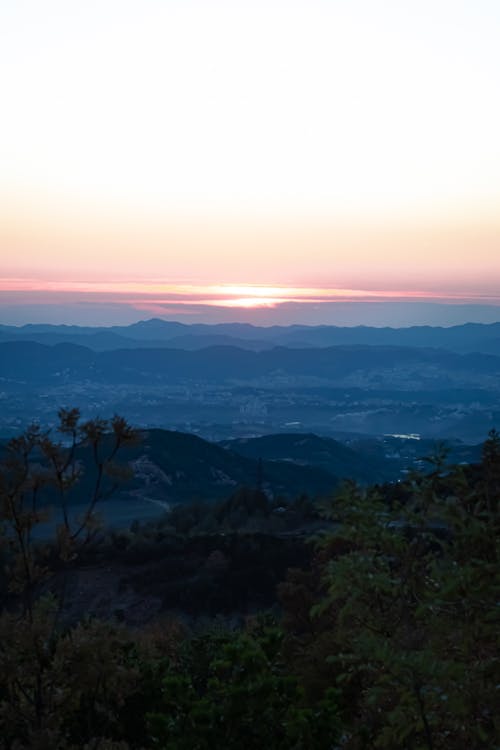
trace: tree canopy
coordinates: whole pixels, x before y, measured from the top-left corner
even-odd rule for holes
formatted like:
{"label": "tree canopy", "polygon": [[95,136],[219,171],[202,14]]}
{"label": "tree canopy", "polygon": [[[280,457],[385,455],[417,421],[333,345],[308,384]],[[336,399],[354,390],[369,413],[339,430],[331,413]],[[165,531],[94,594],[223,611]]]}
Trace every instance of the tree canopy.
{"label": "tree canopy", "polygon": [[[444,454],[429,458],[429,471],[415,473],[399,484],[361,488],[350,482],[321,505],[326,527],[312,542],[314,553],[310,567],[290,570],[279,588],[280,612],[249,616],[242,628],[216,618],[204,626],[189,627],[179,618],[166,616],[138,630],[130,630],[116,620],[105,622],[87,616],[77,623],[64,622],[64,589],[55,591],[51,584],[54,569],[64,572],[80,564],[82,550],[99,542],[96,512],[99,503],[128,472],[119,463],[121,448],[137,436],[122,418],[82,423],[77,410],[61,411],[58,441],[35,426],[7,445],[0,470],[2,595],[0,617],[0,734],[5,750],[75,750],[79,748],[193,750],[242,747],[274,750],[449,749],[496,748],[500,734],[498,700],[500,677],[498,650],[500,583],[499,557],[500,437],[493,431],[484,444],[481,463],[473,466],[447,466]],[[68,511],[70,494],[84,482],[78,457],[81,449],[93,455],[92,478],[84,485],[88,503],[82,517],[75,520]],[[258,493],[240,492],[222,509],[231,516],[252,513],[254,499],[266,514],[265,498]],[[59,513],[54,539],[42,542],[34,532],[49,512],[45,493],[48,488]]]}

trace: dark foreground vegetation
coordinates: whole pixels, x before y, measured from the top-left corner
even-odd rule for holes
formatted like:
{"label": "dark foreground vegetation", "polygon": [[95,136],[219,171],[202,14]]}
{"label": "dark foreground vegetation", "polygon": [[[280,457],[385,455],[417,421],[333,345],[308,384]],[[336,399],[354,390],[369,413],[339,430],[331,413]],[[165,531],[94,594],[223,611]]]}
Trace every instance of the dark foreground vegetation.
{"label": "dark foreground vegetation", "polygon": [[[446,466],[443,455],[430,459],[428,471],[411,475],[401,483],[361,488],[347,482],[334,497],[315,502],[303,496],[285,507],[270,503],[259,489],[237,491],[225,502],[174,509],[163,523],[145,526],[137,523],[124,532],[103,532],[97,521],[97,508],[128,475],[118,463],[122,449],[139,438],[123,419],[81,423],[77,411],[61,412],[60,443],[34,427],[10,443],[0,471],[1,552],[0,675],[0,746],[6,750],[132,749],[209,750],[223,748],[283,750],[440,749],[498,748],[500,674],[498,648],[500,585],[499,552],[500,438],[494,431],[484,443],[481,463],[469,466]],[[59,508],[61,521],[50,543],[35,534],[48,513],[48,499]],[[71,493],[85,485],[89,504],[79,520],[70,515]],[[101,606],[88,607],[83,577],[93,570],[89,590],[98,588],[97,569],[102,575]],[[134,619],[118,597],[140,592],[142,612]],[[78,456],[83,445],[92,459],[92,471],[84,477]]]}

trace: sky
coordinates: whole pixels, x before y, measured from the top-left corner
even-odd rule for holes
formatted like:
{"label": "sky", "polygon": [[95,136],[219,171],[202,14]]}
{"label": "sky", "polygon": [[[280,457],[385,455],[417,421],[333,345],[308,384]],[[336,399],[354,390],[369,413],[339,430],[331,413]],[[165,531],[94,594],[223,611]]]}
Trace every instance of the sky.
{"label": "sky", "polygon": [[367,323],[400,325],[500,320],[500,4],[495,0],[291,0],[0,0],[0,322],[124,323],[151,316],[188,321],[251,320],[261,323]]}

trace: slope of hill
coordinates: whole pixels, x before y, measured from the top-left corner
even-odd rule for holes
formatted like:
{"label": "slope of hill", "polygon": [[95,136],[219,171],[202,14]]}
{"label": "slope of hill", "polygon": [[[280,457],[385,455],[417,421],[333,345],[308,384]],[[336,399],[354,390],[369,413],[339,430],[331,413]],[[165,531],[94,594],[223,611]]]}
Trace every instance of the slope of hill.
{"label": "slope of hill", "polygon": [[[126,505],[133,507],[131,519],[141,516],[137,509],[140,502],[157,504],[160,512],[174,504],[194,501],[207,502],[226,499],[239,487],[261,487],[270,498],[279,497],[290,500],[302,494],[313,496],[330,494],[338,484],[338,477],[324,467],[280,461],[259,461],[205,440],[195,435],[174,431],[154,429],[141,433],[141,440],[138,444],[121,449],[120,463],[131,468],[131,475],[113,495],[113,508],[118,508],[121,518],[126,517]],[[70,504],[75,507],[84,506],[91,495],[95,480],[95,466],[89,449],[81,448],[78,452],[78,460],[84,468],[81,478],[70,494]],[[104,479],[103,490],[105,495],[117,479],[114,475],[108,480]],[[43,500],[46,504],[57,503],[50,490],[45,492]],[[0,441],[0,459],[5,456],[5,441]],[[101,509],[106,510],[107,500],[101,502]]]}
{"label": "slope of hill", "polygon": [[[98,511],[106,524],[125,528],[134,520],[146,521],[159,516],[174,505],[194,502],[202,503],[228,499],[241,487],[263,489],[269,498],[284,503],[302,495],[328,497],[343,479],[351,479],[363,484],[396,480],[405,474],[405,467],[424,468],[421,457],[435,452],[436,445],[430,442],[406,445],[406,441],[395,438],[353,441],[349,447],[335,440],[312,434],[271,434],[259,438],[230,440],[215,444],[192,434],[160,429],[142,431],[140,442],[120,450],[119,462],[130,469],[129,476],[110,497],[99,502]],[[76,459],[84,469],[78,482],[69,495],[69,513],[72,518],[81,518],[93,493],[96,471],[90,449],[79,448]],[[458,443],[450,446],[450,462],[476,462],[480,455],[480,447],[469,448]],[[60,520],[58,498],[46,489],[39,494],[41,503],[54,507],[50,522],[40,528],[50,531]],[[104,478],[102,488],[105,498],[119,476],[114,473],[109,479]],[[6,441],[0,439],[0,462],[6,457]],[[35,462],[42,459],[34,455]]]}
{"label": "slope of hill", "polygon": [[146,492],[154,488],[166,501],[180,501],[196,499],[205,500],[221,499],[228,496],[238,486],[254,487],[261,482],[268,493],[273,496],[281,495],[291,498],[302,493],[315,494],[329,493],[339,481],[333,472],[321,467],[291,464],[285,461],[263,461],[260,468],[257,458],[244,456],[237,452],[229,450],[191,434],[164,430],[148,430],[144,435],[144,441],[138,448],[132,461],[135,475],[134,483],[140,488],[146,486]]}
{"label": "slope of hill", "polygon": [[[500,373],[500,357],[484,354],[459,354],[437,349],[379,346],[342,346],[303,350],[280,347],[258,352],[223,346],[191,351],[172,349],[142,349],[138,352],[128,349],[100,352],[72,344],[60,344],[51,347],[26,341],[0,343],[0,377],[38,382],[66,381],[71,380],[110,383],[135,383],[182,382],[186,380],[219,382],[232,381],[247,382],[259,378],[290,376],[342,383],[347,385],[369,387],[370,377],[374,376],[379,387],[386,381],[396,387],[411,384],[413,388],[427,385],[431,387],[450,387],[462,377],[472,381],[483,375],[496,376]],[[357,373],[361,375],[360,382],[347,380]]]}
{"label": "slope of hill", "polygon": [[242,438],[224,441],[220,444],[224,447],[249,458],[278,462],[285,461],[301,466],[307,465],[321,468],[343,479],[354,479],[365,482],[373,482],[387,478],[387,470],[384,470],[384,459],[374,461],[334,439],[322,437],[314,434],[283,433],[267,435],[255,438]]}

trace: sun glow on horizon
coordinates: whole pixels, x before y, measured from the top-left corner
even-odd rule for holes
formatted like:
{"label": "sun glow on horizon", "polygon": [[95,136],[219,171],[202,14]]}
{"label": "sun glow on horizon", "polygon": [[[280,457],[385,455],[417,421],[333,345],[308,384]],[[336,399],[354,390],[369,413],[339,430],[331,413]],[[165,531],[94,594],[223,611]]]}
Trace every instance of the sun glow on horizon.
{"label": "sun glow on horizon", "polygon": [[500,304],[500,99],[497,95],[500,60],[500,5],[494,0],[465,3],[443,0],[325,2],[321,0],[212,0],[141,0],[78,3],[74,0],[25,0],[0,5],[0,91],[3,109],[0,158],[0,305],[63,304],[96,305],[99,301],[162,314],[163,310],[214,314],[215,309],[283,314],[293,306],[298,320],[304,310],[348,301],[421,300]]}
{"label": "sun glow on horizon", "polygon": [[0,292],[23,299],[26,294],[36,295],[50,305],[51,296],[57,304],[65,299],[96,300],[128,304],[138,309],[160,312],[164,306],[181,309],[193,306],[200,308],[227,308],[247,310],[262,308],[274,308],[292,303],[299,306],[335,302],[409,300],[459,302],[480,302],[500,305],[500,294],[488,294],[471,291],[458,293],[443,290],[439,291],[408,289],[354,289],[350,288],[235,284],[176,284],[159,281],[154,282],[122,281],[118,282],[72,281],[49,281],[21,278],[0,278]]}

